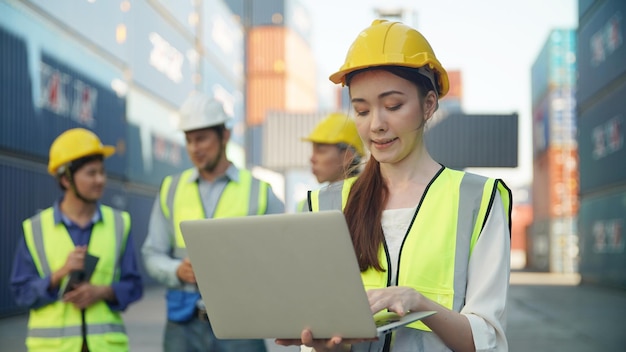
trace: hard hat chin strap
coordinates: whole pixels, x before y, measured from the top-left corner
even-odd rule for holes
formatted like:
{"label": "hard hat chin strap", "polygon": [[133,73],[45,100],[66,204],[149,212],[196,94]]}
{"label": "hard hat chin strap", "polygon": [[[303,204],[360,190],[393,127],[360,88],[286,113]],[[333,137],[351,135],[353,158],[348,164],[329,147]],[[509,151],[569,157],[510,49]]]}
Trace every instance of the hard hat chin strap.
{"label": "hard hat chin strap", "polygon": [[67,177],[70,184],[70,188],[74,193],[78,199],[82,200],[84,203],[89,204],[93,204],[97,202],[97,200],[92,200],[88,199],[81,194],[79,192],[77,188],[69,167],[66,167],[64,172],[66,177]]}

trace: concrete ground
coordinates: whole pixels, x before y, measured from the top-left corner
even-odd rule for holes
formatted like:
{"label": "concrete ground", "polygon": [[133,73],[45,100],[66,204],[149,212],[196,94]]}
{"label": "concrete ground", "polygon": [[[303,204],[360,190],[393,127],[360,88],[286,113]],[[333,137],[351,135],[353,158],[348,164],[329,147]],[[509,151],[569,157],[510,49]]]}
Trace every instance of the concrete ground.
{"label": "concrete ground", "polygon": [[[589,285],[579,285],[579,276],[537,273],[513,272],[511,276],[507,332],[511,352],[567,351],[572,352],[605,351],[626,351],[626,290]],[[142,300],[129,308],[124,317],[131,344],[131,351],[136,352],[160,351],[161,345],[161,337],[164,324],[164,306],[163,289],[157,287],[147,288]],[[26,351],[24,345],[27,317],[23,315],[0,320],[0,350],[16,352]],[[268,352],[287,352],[298,351],[298,348],[287,348],[275,345],[272,340],[267,340]]]}

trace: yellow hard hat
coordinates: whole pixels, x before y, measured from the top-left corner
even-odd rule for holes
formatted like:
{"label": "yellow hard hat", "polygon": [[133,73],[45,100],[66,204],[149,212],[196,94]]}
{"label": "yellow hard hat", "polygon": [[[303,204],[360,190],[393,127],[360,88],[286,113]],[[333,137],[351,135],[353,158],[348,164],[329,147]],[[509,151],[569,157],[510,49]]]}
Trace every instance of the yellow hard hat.
{"label": "yellow hard hat", "polygon": [[103,145],[98,137],[92,132],[86,129],[80,128],[74,128],[64,132],[55,139],[50,147],[49,156],[48,171],[51,175],[56,176],[59,168],[75,160],[92,155],[101,155],[106,158],[114,154],[115,150],[114,146]]}
{"label": "yellow hard hat", "polygon": [[341,113],[331,113],[321,121],[317,125],[308,137],[302,138],[302,140],[316,143],[327,144],[333,144],[344,143],[353,147],[359,155],[364,156],[364,147],[356,128],[354,121],[346,115]]}
{"label": "yellow hard hat", "polygon": [[348,51],[345,62],[337,72],[332,74],[329,78],[333,83],[345,85],[345,77],[348,73],[364,68],[380,66],[399,66],[415,68],[427,68],[435,72],[436,86],[440,99],[449,91],[449,83],[446,71],[437,59],[431,46],[420,32],[400,22],[391,22],[379,19],[372,22],[371,26],[362,31],[352,44]]}

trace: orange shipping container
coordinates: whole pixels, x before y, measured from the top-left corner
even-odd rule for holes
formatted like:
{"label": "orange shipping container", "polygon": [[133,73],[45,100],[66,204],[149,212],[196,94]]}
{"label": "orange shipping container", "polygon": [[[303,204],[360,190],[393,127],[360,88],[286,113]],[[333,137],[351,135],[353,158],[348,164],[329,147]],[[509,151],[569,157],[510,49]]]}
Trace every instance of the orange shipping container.
{"label": "orange shipping container", "polygon": [[315,64],[310,46],[295,32],[289,28],[276,26],[262,26],[252,28],[249,35],[247,61],[248,69],[247,86],[247,113],[246,120],[249,125],[258,125],[264,121],[268,112],[272,110],[293,110],[304,111],[317,109],[317,99],[315,69]]}
{"label": "orange shipping container", "polygon": [[563,217],[574,216],[578,213],[579,204],[578,193],[578,185],[579,181],[578,170],[578,153],[576,147],[550,147],[544,153],[540,154],[534,162],[533,179],[533,195],[534,217],[537,219],[550,219]]}

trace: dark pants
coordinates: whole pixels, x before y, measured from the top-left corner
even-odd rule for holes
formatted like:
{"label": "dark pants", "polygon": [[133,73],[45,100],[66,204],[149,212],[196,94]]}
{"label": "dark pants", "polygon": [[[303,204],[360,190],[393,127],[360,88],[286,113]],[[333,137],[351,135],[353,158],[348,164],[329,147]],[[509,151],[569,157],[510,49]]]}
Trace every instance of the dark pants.
{"label": "dark pants", "polygon": [[208,320],[200,319],[195,317],[189,321],[183,323],[168,321],[165,328],[164,339],[163,344],[164,352],[235,352],[239,351],[252,352],[266,352],[265,341],[260,339],[250,340],[241,340],[235,339],[221,340],[216,338]]}

